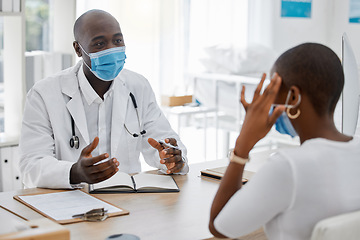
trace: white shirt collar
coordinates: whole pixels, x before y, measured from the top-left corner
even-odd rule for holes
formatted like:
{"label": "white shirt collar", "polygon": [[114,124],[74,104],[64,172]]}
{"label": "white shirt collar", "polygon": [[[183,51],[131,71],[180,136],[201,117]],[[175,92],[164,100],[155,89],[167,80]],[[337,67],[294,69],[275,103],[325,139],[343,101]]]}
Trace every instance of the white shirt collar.
{"label": "white shirt collar", "polygon": [[[103,101],[95,91],[90,84],[87,79],[83,71],[83,64],[78,71],[78,76],[79,84],[81,91],[88,105],[90,105],[95,102],[99,104],[103,102]],[[113,81],[109,89],[104,95],[104,99],[108,98],[106,97],[111,97],[113,92],[114,86],[114,81]]]}

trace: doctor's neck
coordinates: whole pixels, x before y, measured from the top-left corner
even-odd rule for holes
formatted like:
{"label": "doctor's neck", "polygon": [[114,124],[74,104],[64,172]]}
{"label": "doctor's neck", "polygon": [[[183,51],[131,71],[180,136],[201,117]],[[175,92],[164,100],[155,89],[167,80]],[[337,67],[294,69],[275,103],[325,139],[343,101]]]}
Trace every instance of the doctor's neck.
{"label": "doctor's neck", "polygon": [[103,81],[100,79],[99,79],[91,72],[89,70],[84,64],[83,66],[83,70],[86,77],[89,83],[101,99],[104,99],[104,95],[109,89],[113,81]]}

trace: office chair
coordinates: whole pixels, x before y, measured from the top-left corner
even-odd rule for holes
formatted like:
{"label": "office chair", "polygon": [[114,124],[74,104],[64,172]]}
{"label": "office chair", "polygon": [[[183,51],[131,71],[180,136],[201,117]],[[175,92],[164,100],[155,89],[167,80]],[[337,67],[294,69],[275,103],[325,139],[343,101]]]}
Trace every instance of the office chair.
{"label": "office chair", "polygon": [[347,240],[356,240],[360,239],[360,211],[343,214],[332,217],[327,218],[318,222],[315,226],[312,233],[311,240],[336,240],[340,239]]}

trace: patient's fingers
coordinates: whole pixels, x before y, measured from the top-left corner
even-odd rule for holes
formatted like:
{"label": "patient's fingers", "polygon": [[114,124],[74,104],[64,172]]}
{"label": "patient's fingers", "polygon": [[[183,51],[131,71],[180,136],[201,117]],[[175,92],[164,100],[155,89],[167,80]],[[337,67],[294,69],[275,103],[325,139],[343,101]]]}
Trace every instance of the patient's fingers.
{"label": "patient's fingers", "polygon": [[[259,83],[257,86],[257,88],[255,89],[253,97],[252,102],[253,103],[261,96],[260,93],[263,86],[264,82],[266,78],[266,74],[264,72]],[[248,107],[249,107],[250,103],[248,103],[245,99],[245,86],[242,86],[241,96],[240,101],[246,111],[247,111]]]}
{"label": "patient's fingers", "polygon": [[262,96],[267,104],[271,104],[274,102],[281,85],[281,77],[280,77],[276,74],[274,74],[274,76],[271,80],[270,84],[268,86],[265,90],[263,95]]}
{"label": "patient's fingers", "polygon": [[275,124],[276,121],[280,116],[285,109],[285,106],[277,106],[269,117],[269,123],[271,126]]}
{"label": "patient's fingers", "polygon": [[260,93],[263,86],[264,82],[266,78],[266,74],[264,72],[262,76],[262,77],[259,84],[258,84],[256,89],[254,93],[253,99],[253,103],[260,95]]}
{"label": "patient's fingers", "polygon": [[243,106],[245,110],[246,112],[247,110],[247,109],[249,105],[249,104],[245,99],[245,87],[243,84],[241,94],[240,101]]}

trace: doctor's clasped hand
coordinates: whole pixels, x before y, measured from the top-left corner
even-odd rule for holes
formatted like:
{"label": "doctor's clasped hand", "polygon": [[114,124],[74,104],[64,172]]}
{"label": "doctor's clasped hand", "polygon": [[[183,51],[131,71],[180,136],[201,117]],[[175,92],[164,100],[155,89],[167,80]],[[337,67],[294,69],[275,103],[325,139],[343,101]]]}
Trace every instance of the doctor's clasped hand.
{"label": "doctor's clasped hand", "polygon": [[109,157],[109,153],[106,153],[93,157],[91,153],[97,146],[99,142],[99,138],[97,136],[90,144],[83,149],[80,156],[78,161],[73,165],[70,171],[70,184],[77,184],[82,182],[93,183],[97,183],[105,180],[109,178],[115,174],[118,170],[119,163],[116,158],[112,158],[106,161],[102,161]]}
{"label": "doctor's clasped hand", "polygon": [[[176,173],[182,170],[184,166],[185,162],[183,159],[182,154],[180,149],[167,146],[164,144],[159,143],[159,142],[152,138],[149,138],[148,141],[150,145],[154,148],[158,150],[160,159],[160,163],[165,165],[167,168],[166,174]],[[173,146],[177,147],[177,143],[176,139],[172,138],[167,138],[164,142]]]}

